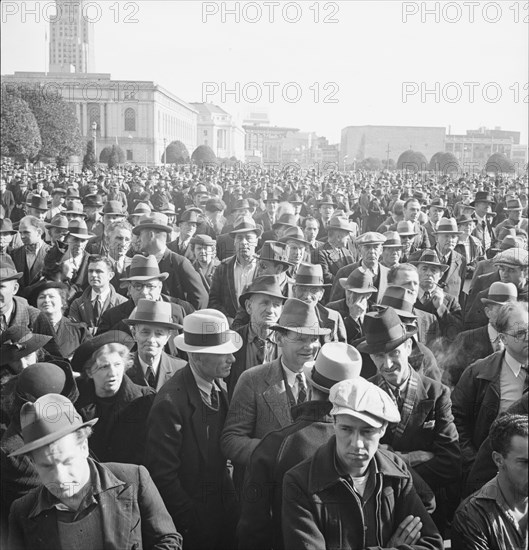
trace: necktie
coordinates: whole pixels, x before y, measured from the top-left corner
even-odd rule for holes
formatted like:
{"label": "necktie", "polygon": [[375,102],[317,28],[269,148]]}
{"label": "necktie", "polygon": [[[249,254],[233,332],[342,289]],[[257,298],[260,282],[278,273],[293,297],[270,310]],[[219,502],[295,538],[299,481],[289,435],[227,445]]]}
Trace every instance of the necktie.
{"label": "necktie", "polygon": [[146,379],[148,384],[151,388],[156,389],[156,379],[153,368],[148,366],[147,371],[147,375]]}
{"label": "necktie", "polygon": [[8,328],[6,319],[5,315],[1,314],[0,317],[0,332],[4,333],[3,332]]}
{"label": "necktie", "polygon": [[37,250],[37,247],[38,243],[33,243],[35,244],[29,244],[25,245],[26,249],[26,251],[30,253],[31,254],[35,254]]}
{"label": "necktie", "polygon": [[264,363],[265,347],[265,341],[258,337],[256,337],[254,341],[257,349],[256,350],[256,354],[258,362],[259,365]]}
{"label": "necktie", "polygon": [[403,402],[403,397],[402,399],[401,393],[399,388],[396,388],[394,391],[395,398],[398,409],[401,411]]}
{"label": "necktie", "polygon": [[422,300],[423,304],[425,304],[431,299],[431,295],[429,291],[425,291],[423,295],[423,299]]}
{"label": "necktie", "polygon": [[307,399],[307,392],[304,380],[302,375],[301,374],[297,374],[296,378],[298,386],[298,396],[297,403],[299,404],[304,403]]}
{"label": "necktie", "polygon": [[98,294],[94,302],[93,311],[94,315],[93,313],[94,326],[98,325],[101,313],[101,302],[100,297]]}
{"label": "necktie", "polygon": [[219,398],[218,393],[215,387],[216,386],[213,386],[210,394],[211,406],[213,409],[218,410],[219,408]]}
{"label": "necktie", "polygon": [[521,365],[521,369],[520,374],[524,379],[523,384],[523,392],[525,395],[529,389],[529,377],[528,366],[526,365]]}

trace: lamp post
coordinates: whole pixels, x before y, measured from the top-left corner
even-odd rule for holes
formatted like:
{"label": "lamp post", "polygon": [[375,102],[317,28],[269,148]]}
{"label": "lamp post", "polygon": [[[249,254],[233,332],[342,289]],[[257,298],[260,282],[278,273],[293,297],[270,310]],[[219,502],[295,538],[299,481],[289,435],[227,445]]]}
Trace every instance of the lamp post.
{"label": "lamp post", "polygon": [[344,173],[346,169],[346,160],[348,159],[348,155],[345,155],[343,159],[343,169]]}
{"label": "lamp post", "polygon": [[164,145],[163,160],[164,169],[166,166],[166,140],[165,136],[163,140]]}
{"label": "lamp post", "polygon": [[96,164],[98,164],[97,149],[97,122],[93,121],[91,125],[93,144],[94,142],[94,155],[96,160]]}

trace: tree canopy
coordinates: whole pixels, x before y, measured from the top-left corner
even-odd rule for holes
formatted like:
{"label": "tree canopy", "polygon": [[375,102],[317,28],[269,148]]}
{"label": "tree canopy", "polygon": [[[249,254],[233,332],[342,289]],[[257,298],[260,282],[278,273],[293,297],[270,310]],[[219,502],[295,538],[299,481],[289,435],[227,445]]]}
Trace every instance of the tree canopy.
{"label": "tree canopy", "polygon": [[414,172],[419,172],[427,170],[428,166],[428,163],[425,157],[422,153],[411,150],[407,150],[400,155],[397,161],[397,169],[409,171]]}
{"label": "tree canopy", "polygon": [[167,147],[165,151],[165,158],[162,155],[162,162],[164,161],[170,164],[189,164],[190,160],[190,156],[186,146],[182,142],[177,140],[170,143]]}
{"label": "tree canopy", "polygon": [[515,173],[515,165],[505,154],[501,153],[493,153],[489,158],[485,166],[485,171],[488,173],[493,173],[497,174],[506,173]]}
{"label": "tree canopy", "polygon": [[201,145],[196,148],[192,154],[191,159],[193,163],[199,165],[206,164],[215,163],[217,159],[216,155],[210,147],[206,145]]}
{"label": "tree canopy", "polygon": [[458,160],[453,153],[449,152],[442,152],[442,151],[434,154],[431,158],[429,166],[429,170],[445,174],[449,174],[456,173],[460,172],[461,168]]}

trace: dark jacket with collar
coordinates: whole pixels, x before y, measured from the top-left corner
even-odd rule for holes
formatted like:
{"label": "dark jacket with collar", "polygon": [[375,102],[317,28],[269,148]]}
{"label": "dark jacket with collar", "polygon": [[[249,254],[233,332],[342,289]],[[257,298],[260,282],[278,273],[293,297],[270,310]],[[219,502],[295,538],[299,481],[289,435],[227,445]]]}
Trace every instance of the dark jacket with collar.
{"label": "dark jacket with collar", "polygon": [[242,345],[240,349],[234,353],[235,361],[231,367],[230,373],[226,380],[227,387],[230,401],[239,378],[244,371],[254,366],[246,364],[246,355],[248,343],[249,325],[247,324],[241,327],[236,329],[236,332],[241,335]]}
{"label": "dark jacket with collar", "polygon": [[163,290],[164,294],[187,301],[196,309],[202,309],[207,307],[208,299],[208,294],[198,274],[193,267],[188,259],[175,253],[167,248],[161,260],[158,264],[161,273],[165,272],[169,273],[169,277],[163,282]]}
{"label": "dark jacket with collar", "polygon": [[40,310],[28,304],[27,299],[17,296],[13,296],[14,310],[11,318],[8,324],[8,327],[15,326],[20,326],[31,330],[37,318],[40,314]]}
{"label": "dark jacket with collar", "polygon": [[[114,463],[100,464],[89,459],[90,466],[97,472],[98,480],[94,486],[94,490],[101,512],[102,535],[105,550],[137,549],[166,550],[182,550],[182,537],[178,534],[158,492],[146,469],[142,466]],[[9,548],[13,550],[47,550],[51,548],[61,548],[57,524],[57,510],[51,506],[38,504],[52,501],[46,488],[42,485],[15,502],[12,507],[9,523]]]}
{"label": "dark jacket with collar", "polygon": [[[345,266],[353,263],[354,259],[347,247],[334,248],[332,245],[326,242],[323,246],[314,251],[313,259],[313,263],[317,263],[322,266],[324,283],[328,284],[332,284],[339,270]],[[330,292],[326,294],[330,297]]]}
{"label": "dark jacket with collar", "polygon": [[[458,435],[451,409],[450,391],[445,385],[426,376],[417,373],[417,387],[413,411],[408,418],[402,435],[396,435],[389,427],[380,442],[390,446],[393,450],[405,453],[419,450],[432,452],[434,456],[430,460],[414,466],[414,469],[433,490],[446,486],[459,480],[461,475],[461,452],[458,440]],[[378,374],[369,380],[379,387],[383,386],[383,377]]]}
{"label": "dark jacket with collar", "polygon": [[458,430],[463,459],[463,467],[470,467],[474,460],[478,449],[488,435],[492,422],[498,417],[500,402],[500,377],[505,351],[498,351],[483,359],[478,360],[467,368],[463,373],[452,393],[452,409],[456,426]]}
{"label": "dark jacket with collar", "polygon": [[134,384],[130,378],[125,375],[111,406],[102,408],[96,395],[93,380],[84,378],[79,380],[78,385],[80,394],[76,404],[76,408],[86,422],[98,417],[98,422],[94,425],[92,434],[89,440],[89,447],[94,456],[101,462],[120,462],[134,464],[142,464],[145,450],[146,428],[147,417],[154,399],[155,391],[151,388]]}
{"label": "dark jacket with collar", "polygon": [[[182,533],[189,548],[223,548],[227,546],[217,546],[222,529],[235,522],[231,514],[235,492],[228,471],[226,459],[217,457],[213,459],[208,453],[209,445],[208,441],[209,433],[207,419],[211,411],[202,399],[190,366],[186,365],[174,375],[156,397],[149,416],[146,452],[146,464],[171,516]],[[227,393],[223,389],[218,397],[223,403],[220,411],[228,409]]]}
{"label": "dark jacket with collar", "polygon": [[[155,390],[158,392],[165,383],[168,382],[175,373],[186,365],[186,361],[172,357],[163,351],[162,350],[157,376],[157,381]],[[126,371],[126,375],[136,384],[140,386],[149,386],[143,372],[143,369],[139,361],[138,354],[136,351],[133,355],[133,365]]]}
{"label": "dark jacket with collar", "polygon": [[[333,405],[327,401],[309,401],[292,408],[294,423],[279,430],[273,431],[264,437],[253,452],[245,480],[245,487],[243,494],[249,496],[255,493],[255,498],[245,498],[242,502],[241,515],[237,531],[239,548],[252,548],[256,550],[280,550],[284,548],[281,529],[282,482],[286,472],[314,454],[317,449],[331,438],[334,433],[333,420],[329,413]],[[266,488],[266,490],[255,491],[256,487]]]}
{"label": "dark jacket with collar", "polygon": [[234,273],[236,260],[236,256],[232,256],[222,261],[215,271],[212,281],[209,297],[209,302],[208,307],[219,310],[227,316],[233,319],[235,318],[239,305],[237,298],[236,291]]}
{"label": "dark jacket with collar", "polygon": [[37,254],[31,269],[28,269],[26,258],[26,250],[25,245],[15,249],[10,253],[17,272],[22,272],[23,276],[18,281],[20,285],[19,294],[23,295],[24,289],[28,287],[39,279],[42,273],[44,266],[44,261],[46,254],[50,247],[51,246],[43,242]]}
{"label": "dark jacket with collar", "polygon": [[337,471],[335,465],[336,441],[334,435],[329,441],[317,450],[313,457],[306,460],[286,473],[283,484],[283,535],[285,548],[292,550],[320,550],[324,548],[338,548],[342,550],[365,549],[365,529],[375,529],[379,548],[386,547],[389,540],[399,525],[408,515],[419,516],[423,525],[421,536],[416,544],[409,546],[410,550],[443,549],[443,541],[434,524],[415,491],[411,476],[403,461],[392,453],[379,449],[374,456],[378,469],[375,492],[377,525],[366,525],[359,498],[351,487]]}
{"label": "dark jacket with collar", "polygon": [[[69,317],[76,322],[84,322],[89,327],[93,328],[97,325],[94,324],[94,314],[91,296],[92,289],[89,285],[85,290],[81,296],[73,301],[70,306]],[[105,303],[101,305],[103,309],[101,315],[107,310],[127,301],[125,297],[117,293],[113,286],[110,284],[110,292]]]}
{"label": "dark jacket with collar", "polygon": [[446,310],[442,316],[439,316],[437,309],[435,308],[431,299],[427,303],[423,304],[418,297],[414,305],[414,310],[421,310],[434,315],[437,319],[442,337],[447,338],[451,343],[463,328],[462,312],[460,304],[456,298],[446,293],[444,293],[443,303],[446,308]]}
{"label": "dark jacket with collar", "polygon": [[[340,284],[339,279],[343,278],[347,279],[350,274],[356,269],[362,266],[362,262],[360,261],[348,265],[339,270],[334,279],[330,297],[330,301],[337,301],[345,298],[345,290]],[[386,290],[388,285],[387,278],[389,272],[388,268],[379,262],[378,264],[379,268],[377,278],[373,281],[373,285],[377,288],[377,292],[373,294],[370,300],[374,303],[379,303]]]}

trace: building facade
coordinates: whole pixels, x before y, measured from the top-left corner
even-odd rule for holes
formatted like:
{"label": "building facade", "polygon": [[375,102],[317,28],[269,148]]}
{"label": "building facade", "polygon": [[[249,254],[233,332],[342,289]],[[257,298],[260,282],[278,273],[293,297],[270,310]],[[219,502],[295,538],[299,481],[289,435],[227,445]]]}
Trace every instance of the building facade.
{"label": "building facade", "polygon": [[205,145],[209,146],[219,159],[229,159],[234,156],[237,160],[244,160],[245,156],[245,133],[242,127],[236,124],[232,116],[221,108],[211,103],[190,103],[191,106],[196,109],[198,113],[197,140],[196,146]]}
{"label": "building facade", "polygon": [[89,13],[91,1],[81,0],[74,2],[70,0],[56,0],[55,4],[56,12],[55,16],[50,18],[50,31],[49,54],[50,72],[70,72],[72,66],[75,73],[95,73],[94,50],[94,24]]}
{"label": "building facade", "polygon": [[66,100],[74,104],[82,135],[88,140],[92,139],[95,130],[97,159],[105,147],[117,144],[125,151],[127,162],[142,164],[160,164],[163,160],[163,152],[169,143],[176,140],[183,141],[191,155],[197,145],[197,110],[154,82],[148,81],[130,81],[112,80],[110,74],[89,73],[49,73],[17,72],[13,75],[4,75],[1,80],[8,85],[9,82],[24,83],[37,93],[50,94],[59,94]]}

